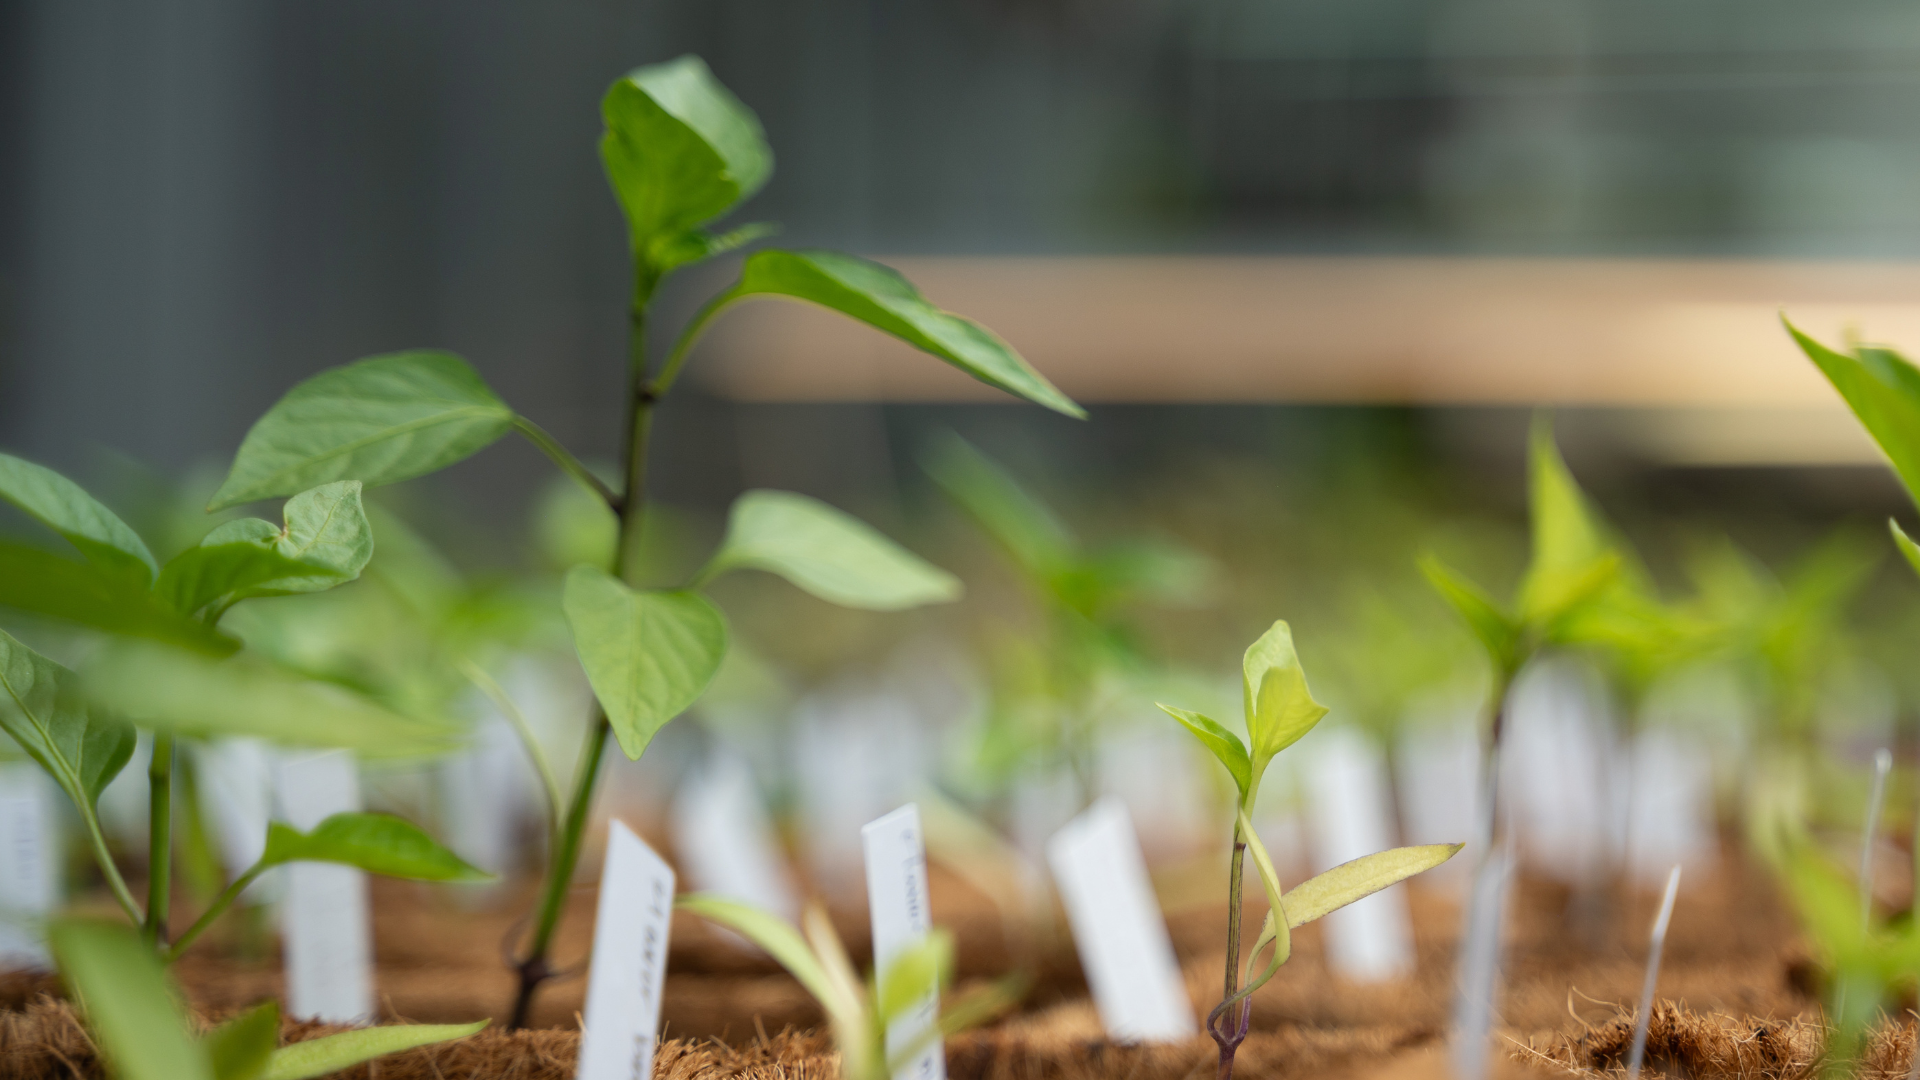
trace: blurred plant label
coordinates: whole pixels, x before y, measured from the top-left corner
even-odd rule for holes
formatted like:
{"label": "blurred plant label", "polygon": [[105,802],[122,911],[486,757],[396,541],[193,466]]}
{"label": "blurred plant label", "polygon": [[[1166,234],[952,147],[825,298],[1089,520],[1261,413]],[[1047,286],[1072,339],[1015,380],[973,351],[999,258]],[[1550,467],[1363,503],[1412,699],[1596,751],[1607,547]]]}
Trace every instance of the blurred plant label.
{"label": "blurred plant label", "polygon": [[0,764],[0,968],[48,968],[49,959],[40,925],[55,908],[58,899],[56,850],[52,840],[52,807],[46,782],[38,768],[29,764]]}
{"label": "blurred plant label", "polygon": [[601,880],[577,1078],[581,1080],[650,1080],[653,1072],[675,884],[673,868],[617,818],[610,825],[605,865]]}
{"label": "blurred plant label", "polygon": [[1075,944],[1103,1024],[1110,1037],[1120,1041],[1169,1042],[1191,1038],[1199,1033],[1168,933],[1147,874],[1137,837],[1124,803],[1108,795],[1056,833],[1047,844],[1048,861],[1068,915]]}
{"label": "blurred plant label", "polygon": [[[228,882],[236,879],[264,855],[268,824],[272,815],[273,787],[272,751],[268,743],[252,738],[215,739],[193,747],[199,769],[203,823],[216,839]],[[242,894],[252,901],[275,889],[263,878]],[[276,887],[280,876],[270,874]]]}
{"label": "blurred plant label", "polygon": [[[911,802],[861,827],[876,973],[885,972],[902,951],[924,941],[931,929],[928,875],[919,809]],[[939,995],[937,986],[912,1010],[889,1025],[886,1039],[889,1056],[915,1041],[938,1023]],[[944,1044],[937,1036],[918,1054],[893,1073],[895,1080],[945,1080]]]}
{"label": "blurred plant label", "polygon": [[715,757],[684,782],[673,805],[673,845],[693,888],[748,903],[792,921],[798,919],[800,907],[752,774],[744,762],[724,753]]}
{"label": "blurred plant label", "polygon": [[[367,884],[363,870],[335,863],[295,862],[285,866],[287,891],[280,913],[288,1012],[294,1018],[349,1024],[367,1023],[373,1016],[371,941]],[[301,831],[311,830],[332,814],[362,809],[355,759],[349,751],[283,754],[275,765],[275,788],[281,818]]]}

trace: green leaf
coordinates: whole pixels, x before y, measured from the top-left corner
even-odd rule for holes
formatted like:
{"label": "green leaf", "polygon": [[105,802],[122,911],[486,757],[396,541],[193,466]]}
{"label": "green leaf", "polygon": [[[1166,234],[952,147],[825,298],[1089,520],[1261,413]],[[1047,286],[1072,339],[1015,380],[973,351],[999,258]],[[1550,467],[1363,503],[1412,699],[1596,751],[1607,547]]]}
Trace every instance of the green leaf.
{"label": "green leaf", "polygon": [[492,880],[494,876],[472,866],[436,842],[420,828],[398,817],[382,813],[344,812],[329,816],[307,834],[281,822],[271,822],[261,866],[268,867],[296,861],[316,861],[351,865],[384,876],[416,880],[473,882]]}
{"label": "green leaf", "polygon": [[719,550],[697,579],[706,580],[733,568],[754,568],[778,574],[800,588],[827,601],[849,607],[888,611],[957,600],[963,591],[958,579],[903,549],[875,529],[818,500],[795,493],[759,490],[745,492],[732,506],[727,534]]}
{"label": "green leaf", "polygon": [[151,583],[157,564],[142,539],[122,520],[75,483],[51,469],[0,452],[0,497],[44,524],[73,544],[90,562],[121,575],[140,588]]}
{"label": "green leaf", "polygon": [[1509,677],[1525,658],[1520,656],[1521,635],[1519,626],[1480,588],[1432,555],[1420,558],[1419,567],[1429,583],[1456,611],[1485,649],[1498,671]]}
{"label": "green leaf", "polygon": [[1920,547],[1901,528],[1895,520],[1889,518],[1889,527],[1897,546],[1910,565],[1916,572],[1920,574]]}
{"label": "green leaf", "polygon": [[93,1037],[118,1080],[215,1080],[205,1049],[189,1036],[185,1012],[156,955],[129,926],[82,919],[55,919],[49,926],[49,942],[64,979],[81,1000]]}
{"label": "green leaf", "polygon": [[760,295],[783,296],[815,303],[852,317],[950,363],[980,381],[1063,414],[1083,419],[1086,412],[1033,369],[1012,347],[981,325],[934,307],[906,278],[884,265],[850,255],[812,250],[764,250],[747,257],[741,280],[728,296],[736,298]]}
{"label": "green leaf", "polygon": [[201,622],[185,618],[158,601],[154,594],[121,574],[38,549],[0,540],[0,606],[117,634],[173,643],[221,656],[239,647],[237,642]]}
{"label": "green leaf", "polygon": [[661,238],[650,245],[653,274],[661,275],[677,267],[701,261],[739,248],[779,232],[778,226],[768,223],[751,223],[721,234],[714,234],[696,229],[671,238]]}
{"label": "green leaf", "polygon": [[216,1027],[200,1040],[210,1061],[215,1080],[255,1080],[267,1066],[278,1045],[280,1015],[278,1003],[270,1000]]}
{"label": "green leaf", "polygon": [[929,994],[936,994],[953,971],[954,939],[949,931],[935,929],[901,951],[891,960],[878,980],[876,1000],[877,1017],[883,1026],[907,1011],[921,1005]]}
{"label": "green leaf", "polygon": [[1252,824],[1249,806],[1242,804],[1237,813],[1238,829],[1253,859],[1269,905],[1269,912],[1248,958],[1249,967],[1266,943],[1272,942],[1273,952],[1268,964],[1260,975],[1242,979],[1245,993],[1249,995],[1267,982],[1290,957],[1291,942],[1290,929],[1295,924],[1288,916],[1285,895],[1272,860]]}
{"label": "green leaf", "polygon": [[689,55],[664,63],[638,68],[612,85],[601,102],[605,129],[600,148],[605,171],[628,221],[632,252],[658,273],[686,261],[686,234],[723,214],[758,191],[772,173],[773,161],[757,117],[715,78],[700,58]]}
{"label": "green leaf", "polygon": [[693,704],[710,684],[727,650],[728,634],[724,615],[705,597],[689,591],[636,591],[598,568],[580,565],[568,573],[562,602],[584,671],[628,758],[638,760],[654,733]]}
{"label": "green leaf", "polygon": [[1284,895],[1282,901],[1290,927],[1298,927],[1414,875],[1442,864],[1463,848],[1465,844],[1440,844],[1397,848],[1362,857],[1340,865],[1310,879]]}
{"label": "green leaf", "polygon": [[104,788],[121,771],[135,750],[136,736],[133,728],[105,713],[88,708],[78,694],[74,674],[0,630],[0,728],[49,773],[74,802],[90,814]]}
{"label": "green leaf", "polygon": [[211,511],[270,497],[287,496],[334,481],[356,479],[371,487],[421,476],[460,461],[497,440],[510,429],[515,416],[463,359],[449,352],[421,350],[375,356],[326,371],[295,386],[255,424],[244,439],[227,478],[207,507]]}
{"label": "green leaf", "polygon": [[1819,367],[1887,457],[1912,498],[1920,505],[1920,371],[1893,351],[1875,348],[1862,348],[1850,356],[1824,347],[1783,319],[1783,323],[1805,354]]}
{"label": "green leaf", "polygon": [[275,1051],[259,1080],[305,1080],[328,1075],[389,1054],[427,1045],[465,1038],[485,1028],[490,1021],[482,1020],[467,1024],[426,1025],[406,1024],[364,1028],[294,1043]]}
{"label": "green leaf", "polygon": [[1530,446],[1530,507],[1533,555],[1520,591],[1519,607],[1522,620],[1542,625],[1558,617],[1571,607],[1569,582],[1583,579],[1597,562],[1618,556],[1605,527],[1572,476],[1553,439],[1550,426],[1544,418],[1537,418],[1532,428]]}
{"label": "green leaf", "polygon": [[1033,577],[1044,582],[1074,561],[1075,542],[1063,523],[1045,506],[1018,484],[1004,469],[956,434],[949,432],[935,441],[925,456],[924,467],[937,484]]}
{"label": "green leaf", "polygon": [[741,935],[765,951],[794,977],[824,1007],[830,1007],[841,995],[841,990],[796,928],[778,917],[755,907],[718,895],[696,893],[684,895],[675,900],[675,907],[717,923]]}
{"label": "green leaf", "polygon": [[1268,760],[1306,735],[1329,710],[1313,699],[1293,643],[1290,627],[1285,621],[1276,621],[1269,630],[1246,650],[1243,659],[1243,693],[1253,780],[1255,786]]}
{"label": "green leaf", "polygon": [[1189,729],[1223,765],[1235,781],[1242,805],[1250,801],[1253,781],[1250,758],[1245,745],[1238,735],[1212,719],[1201,714],[1156,702],[1157,707]]}
{"label": "green leaf", "polygon": [[362,503],[362,484],[358,481],[337,481],[297,495],[286,503],[284,529],[258,518],[229,521],[210,532],[198,546],[180,553],[163,568],[155,590],[184,615],[211,608],[216,615],[241,599],[319,591],[356,579],[373,554],[373,534]]}
{"label": "green leaf", "polygon": [[441,723],[402,714],[336,685],[308,678],[249,654],[220,661],[162,645],[122,640],[102,650],[83,672],[82,688],[96,709],[103,707],[138,724],[194,736],[247,735],[293,745],[353,749],[371,757],[413,756],[450,750],[457,744],[460,731]]}

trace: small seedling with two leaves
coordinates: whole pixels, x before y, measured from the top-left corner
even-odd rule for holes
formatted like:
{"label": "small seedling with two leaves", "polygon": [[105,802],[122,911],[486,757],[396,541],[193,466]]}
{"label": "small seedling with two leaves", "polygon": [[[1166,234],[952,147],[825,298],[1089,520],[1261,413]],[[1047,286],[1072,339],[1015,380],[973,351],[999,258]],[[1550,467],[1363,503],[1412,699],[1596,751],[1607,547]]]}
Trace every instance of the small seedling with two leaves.
{"label": "small seedling with two leaves", "polygon": [[[1312,696],[1287,623],[1277,621],[1243,656],[1243,700],[1247,739],[1203,714],[1162,704],[1158,706],[1191,731],[1226,768],[1238,790],[1229,876],[1229,903],[1224,998],[1208,1015],[1206,1028],[1219,1047],[1219,1080],[1230,1079],[1235,1053],[1249,1030],[1252,994],[1273,977],[1290,956],[1290,931],[1449,859],[1465,845],[1447,844],[1398,848],[1353,860],[1316,876],[1289,891],[1282,889],[1272,860],[1253,829],[1251,816],[1265,771],[1277,755],[1311,731],[1328,712]],[[1241,933],[1244,860],[1250,850],[1269,905],[1267,917],[1243,963]],[[1261,952],[1271,949],[1266,965],[1253,974]]]}
{"label": "small seedling with two leaves", "polygon": [[801,983],[826,1012],[841,1059],[841,1075],[847,1080],[886,1080],[936,1039],[986,1022],[1016,1002],[1025,988],[1018,977],[1007,979],[964,995],[916,1039],[888,1051],[888,1028],[946,985],[953,969],[953,939],[946,930],[936,929],[863,981],[856,972],[824,909],[812,903],[803,912],[801,929],[756,907],[723,897],[695,894],[680,897],[675,905],[736,932],[761,947]]}
{"label": "small seedling with two leaves", "polygon": [[958,598],[959,581],[898,547],[870,527],[812,498],[781,492],[751,491],[735,502],[720,550],[682,588],[643,588],[639,552],[647,506],[647,472],[653,420],[713,319],[743,300],[769,297],[813,303],[864,322],[993,386],[1071,417],[1084,413],[988,329],[935,307],[892,269],[854,256],[820,250],[760,250],[745,258],[736,284],[709,299],[683,327],[657,365],[647,350],[657,288],[670,273],[754,242],[770,230],[754,224],[715,234],[706,227],[755,194],[770,177],[773,159],[757,118],[693,56],[634,70],[614,83],[602,100],[601,162],[626,221],[632,271],[619,484],[606,483],[542,428],[505,404],[465,360],[448,352],[420,350],[377,356],[321,373],[296,386],[253,425],[212,505],[231,506],[341,479],[381,485],[426,475],[466,458],[513,431],[523,436],[601,501],[618,524],[611,566],[576,565],[567,574],[562,605],[596,702],[521,959],[511,1026],[523,1025],[536,990],[553,974],[548,956],[578,859],[605,747],[613,739],[628,757],[638,759],[657,730],[699,700],[728,652],[728,623],[703,588],[728,570],[769,571],[832,603],[889,612]]}
{"label": "small seedling with two leaves", "polygon": [[[249,599],[319,592],[355,580],[372,556],[373,541],[357,481],[319,484],[287,500],[281,524],[250,517],[221,524],[161,566],[135,531],[77,484],[42,466],[0,453],[0,496],[68,541],[82,559],[0,541],[0,605],[111,635],[81,677],[0,630],[0,728],[55,780],[77,810],[97,867],[125,915],[163,956],[174,958],[238,897],[240,883],[221,896],[181,940],[169,942],[177,738],[250,734],[302,745],[353,748],[376,754],[417,753],[450,746],[453,732],[440,723],[400,713],[334,685],[323,685],[244,650],[219,624],[233,606]],[[330,818],[309,834],[273,824],[262,863],[246,872],[245,882],[272,866],[298,860],[335,861],[394,876],[431,880],[476,880],[485,878],[414,826],[390,815],[352,813]],[[99,795],[132,758],[138,725],[153,729],[146,903],[135,898],[113,856],[98,816]]]}
{"label": "small seedling with two leaves", "polygon": [[94,920],[62,918],[50,925],[49,938],[60,972],[84,1010],[87,1023],[112,1075],[121,1080],[301,1080],[328,1075],[392,1053],[469,1036],[486,1026],[486,1021],[463,1025],[397,1025],[363,1028],[279,1047],[280,1013],[276,1003],[268,1001],[196,1037],[180,1003],[183,997],[153,953],[130,928]]}

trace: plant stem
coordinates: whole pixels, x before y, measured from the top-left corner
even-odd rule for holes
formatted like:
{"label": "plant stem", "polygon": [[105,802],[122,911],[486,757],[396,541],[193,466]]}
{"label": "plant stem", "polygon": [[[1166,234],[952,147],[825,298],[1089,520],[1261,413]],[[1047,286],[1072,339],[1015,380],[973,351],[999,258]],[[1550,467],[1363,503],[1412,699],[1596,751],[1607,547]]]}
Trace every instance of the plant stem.
{"label": "plant stem", "polygon": [[[592,805],[600,765],[611,730],[606,714],[596,701],[565,818],[550,854],[528,954],[518,965],[519,984],[507,1030],[525,1027],[538,987],[555,973],[547,959],[577,863]],[[631,307],[628,345],[629,381],[624,488],[618,504],[619,530],[612,572],[631,585],[637,566],[645,503],[647,455],[654,407],[665,387],[647,381],[646,331],[652,278],[636,264],[636,293]],[[696,318],[695,327],[718,308],[717,301]]]}
{"label": "plant stem", "polygon": [[196,921],[172,944],[163,948],[161,954],[163,961],[170,963],[177,959],[209,926],[235,902],[245,889],[265,871],[266,867],[257,864],[233,882],[213,900]]}
{"label": "plant stem", "polygon": [[1514,673],[1502,671],[1495,674],[1495,684],[1490,688],[1487,707],[1489,717],[1487,742],[1483,745],[1482,766],[1482,820],[1478,823],[1481,835],[1477,838],[1484,844],[1482,859],[1490,858],[1496,841],[1502,834],[1499,811],[1499,772],[1504,731],[1507,719],[1509,694]]}
{"label": "plant stem", "polygon": [[149,770],[149,873],[146,917],[144,930],[147,941],[157,947],[165,946],[168,929],[171,885],[171,848],[172,770],[175,753],[173,735],[156,731]]}
{"label": "plant stem", "polygon": [[1241,944],[1244,868],[1246,844],[1240,825],[1236,819],[1229,879],[1229,907],[1223,1002],[1208,1015],[1207,1031],[1219,1046],[1218,1080],[1230,1080],[1236,1051],[1247,1034],[1252,999],[1241,1000],[1237,1011],[1232,1008],[1232,999],[1238,990]]}
{"label": "plant stem", "polygon": [[617,512],[621,509],[622,497],[596,476],[550,434],[529,419],[516,415],[512,425],[564,471],[598,496]]}
{"label": "plant stem", "polygon": [[131,922],[137,926],[144,925],[144,916],[139,905],[113,859],[99,821],[96,806],[76,799],[88,835],[89,845],[96,862],[116,899]]}

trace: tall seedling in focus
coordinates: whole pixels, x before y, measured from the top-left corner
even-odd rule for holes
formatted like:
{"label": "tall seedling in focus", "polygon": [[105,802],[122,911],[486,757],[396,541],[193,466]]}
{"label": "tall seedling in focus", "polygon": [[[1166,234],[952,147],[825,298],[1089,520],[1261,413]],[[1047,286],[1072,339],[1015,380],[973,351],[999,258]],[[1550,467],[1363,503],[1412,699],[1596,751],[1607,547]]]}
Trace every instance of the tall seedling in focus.
{"label": "tall seedling in focus", "polygon": [[[0,728],[52,777],[77,810],[98,869],[128,920],[142,927],[149,945],[172,959],[234,901],[243,885],[271,866],[298,860],[336,861],[395,876],[437,880],[485,878],[407,822],[382,814],[341,814],[305,835],[279,824],[271,825],[264,859],[212,905],[180,940],[169,942],[176,740],[192,736],[251,735],[299,745],[350,748],[379,756],[443,750],[454,733],[432,720],[402,714],[337,686],[323,685],[254,654],[220,628],[222,617],[244,600],[324,591],[356,579],[372,556],[373,538],[356,480],[318,483],[286,500],[281,523],[246,517],[215,526],[201,541],[160,566],[139,534],[70,479],[34,463],[0,453],[0,496],[69,542],[82,559],[0,540],[0,605],[113,636],[81,677],[0,630]],[[108,847],[97,811],[98,798],[134,754],[136,724],[154,730],[149,786],[147,891],[144,905],[134,896]]]}
{"label": "tall seedling in focus", "polygon": [[[1238,790],[1230,861],[1228,927],[1223,1000],[1207,1016],[1207,1029],[1220,1048],[1218,1080],[1230,1079],[1235,1053],[1248,1032],[1252,993],[1271,979],[1290,956],[1290,930],[1448,860],[1464,845],[1448,844],[1398,848],[1357,859],[1322,873],[1287,892],[1281,888],[1274,864],[1252,827],[1251,817],[1263,775],[1274,757],[1306,735],[1328,712],[1312,696],[1294,646],[1290,627],[1282,620],[1248,648],[1243,658],[1243,700],[1247,740],[1205,715],[1163,704],[1158,706],[1192,732],[1228,771]],[[1241,931],[1244,860],[1250,848],[1270,907],[1261,930],[1242,963]],[[1256,976],[1252,970],[1261,953],[1271,948],[1267,964]]]}
{"label": "tall seedling in focus", "polygon": [[691,56],[635,70],[612,85],[603,100],[602,164],[626,219],[632,269],[621,482],[617,488],[600,481],[554,438],[504,403],[463,359],[446,352],[416,351],[379,356],[321,373],[294,388],[250,430],[212,507],[228,506],[331,480],[353,478],[373,486],[420,476],[459,461],[515,430],[606,503],[618,519],[618,540],[611,566],[576,565],[567,575],[562,603],[597,703],[521,961],[512,1024],[523,1025],[536,990],[552,973],[547,956],[579,854],[607,737],[637,760],[656,731],[699,699],[727,652],[728,624],[702,587],[733,568],[767,570],[830,602],[888,612],[957,598],[960,584],[859,522],[807,497],[777,492],[751,491],[735,502],[722,546],[684,589],[637,588],[650,433],[655,411],[676,383],[699,336],[724,309],[754,297],[779,297],[816,303],[868,324],[999,388],[1072,417],[1083,412],[989,330],[936,308],[894,270],[857,257],[819,250],[760,250],[745,259],[739,281],[701,306],[657,365],[647,352],[647,334],[655,292],[668,273],[750,243],[769,230],[755,224],[716,234],[706,227],[757,192],[772,174],[772,158],[756,117]]}

